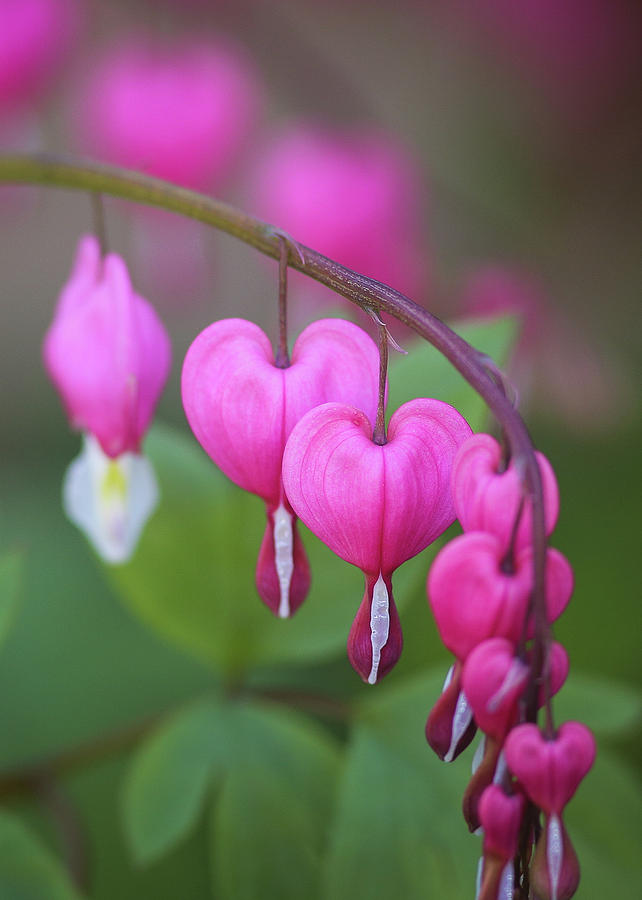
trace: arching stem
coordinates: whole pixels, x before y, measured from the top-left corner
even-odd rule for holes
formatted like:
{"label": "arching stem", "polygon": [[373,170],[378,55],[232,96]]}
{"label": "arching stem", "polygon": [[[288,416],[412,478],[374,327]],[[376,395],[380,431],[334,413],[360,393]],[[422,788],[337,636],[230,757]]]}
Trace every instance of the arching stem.
{"label": "arching stem", "polygon": [[[542,481],[533,446],[526,425],[505,394],[488,373],[485,357],[435,316],[396,290],[351,270],[309,248],[298,245],[299,253],[291,259],[291,266],[362,307],[391,315],[415,331],[445,356],[484,400],[505,433],[513,463],[523,482],[532,507],[533,537],[533,584],[532,607],[535,624],[531,685],[528,702],[528,718],[534,722],[537,714],[537,686],[540,682],[548,652],[549,630],[546,613],[545,580],[546,540]],[[88,162],[79,163],[65,158],[42,155],[0,155],[0,182],[40,184],[104,193],[176,212],[205,223],[242,240],[272,258],[280,259],[281,243],[274,227],[217,200],[138,173]]]}

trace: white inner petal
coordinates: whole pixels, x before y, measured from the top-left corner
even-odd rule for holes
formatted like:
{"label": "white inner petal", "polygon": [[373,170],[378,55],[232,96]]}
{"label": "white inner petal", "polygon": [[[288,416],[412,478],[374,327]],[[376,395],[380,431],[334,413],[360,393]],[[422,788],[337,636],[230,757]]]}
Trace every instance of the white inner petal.
{"label": "white inner petal", "polygon": [[449,669],[446,675],[442,690],[442,694],[447,690],[452,681],[454,673],[455,666],[453,664]]}
{"label": "white inner petal", "polygon": [[293,535],[292,516],[281,503],[274,513],[274,539],[275,565],[279,582],[280,592],[280,600],[278,612],[279,617],[286,618],[290,615],[289,597],[291,581],[294,569],[293,552]]}
{"label": "white inner petal", "polygon": [[546,852],[548,872],[550,881],[551,891],[551,900],[557,900],[560,877],[562,868],[563,856],[563,840],[560,820],[557,815],[552,814],[548,820],[547,831],[547,848]]}
{"label": "white inner petal", "polygon": [[514,868],[513,861],[511,860],[505,865],[501,875],[499,888],[497,896],[497,900],[513,900],[514,874]]}
{"label": "white inner petal", "polygon": [[482,735],[476,748],[472,760],[471,768],[473,776],[481,764],[485,753],[486,743],[486,736]]}
{"label": "white inner petal", "polygon": [[504,752],[502,751],[499,755],[497,761],[495,772],[493,779],[493,784],[501,784],[507,772],[507,765]]}
{"label": "white inner petal", "polygon": [[444,758],[444,762],[452,762],[459,743],[471,723],[473,716],[472,710],[463,691],[460,691],[453,716],[450,747]]}
{"label": "white inner petal", "polygon": [[67,515],[86,535],[100,556],[108,563],[123,563],[131,558],[143,528],[158,503],[159,493],[156,478],[150,462],[139,454],[125,453],[115,459],[106,456],[94,436],[85,434],[82,452],[68,467],[63,484],[63,506]]}
{"label": "white inner petal", "polygon": [[381,572],[374,587],[371,605],[370,620],[372,655],[372,665],[368,680],[371,685],[376,683],[381,656],[381,651],[388,639],[390,622],[389,613],[389,596]]}
{"label": "white inner petal", "polygon": [[478,861],[476,873],[476,879],[475,900],[478,900],[481,890],[483,870],[483,865],[484,861],[482,856]]}

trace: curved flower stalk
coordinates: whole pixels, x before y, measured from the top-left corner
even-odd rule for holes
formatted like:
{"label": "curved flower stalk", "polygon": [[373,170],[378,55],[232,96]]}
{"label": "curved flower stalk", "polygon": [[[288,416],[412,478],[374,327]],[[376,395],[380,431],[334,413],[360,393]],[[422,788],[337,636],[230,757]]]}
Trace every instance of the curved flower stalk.
{"label": "curved flower stalk", "polygon": [[390,580],[395,569],[433,542],[455,520],[449,485],[452,462],[459,446],[470,435],[470,428],[461,415],[449,405],[436,400],[420,399],[404,404],[391,418],[386,443],[380,444],[373,439],[373,418],[353,407],[330,403],[309,412],[291,433],[282,463],[284,486],[294,510],[304,523],[341,558],[363,570],[365,579],[365,594],[348,638],[348,654],[354,669],[370,684],[376,683],[396,664],[401,652],[402,634]]}
{"label": "curved flower stalk", "polygon": [[[441,352],[487,403],[502,429],[508,460],[513,461],[518,477],[518,488],[522,495],[517,504],[520,511],[528,500],[532,510],[532,579],[525,620],[533,623],[532,635],[527,629],[518,642],[518,656],[526,652],[529,665],[528,683],[519,704],[519,720],[533,724],[537,721],[539,703],[543,698],[545,711],[544,741],[556,741],[550,700],[552,683],[550,667],[551,641],[546,578],[546,547],[547,527],[542,472],[525,424],[489,366],[485,357],[434,316],[392,288],[351,271],[307,247],[299,246],[297,254],[290,253],[289,264],[367,310],[391,315],[413,329]],[[272,258],[282,256],[282,243],[273,227],[211,198],[185,191],[139,174],[115,170],[93,164],[78,165],[67,160],[24,156],[0,156],[0,180],[27,183],[42,183],[98,191],[173,210],[209,224],[238,237]],[[532,840],[539,829],[538,810],[532,800],[525,808],[518,852],[513,861],[514,882],[498,886],[502,900],[519,896],[521,900],[529,895],[529,869],[535,891],[543,897],[570,897],[576,883],[568,842],[561,830],[552,830],[550,844],[539,842],[531,868]],[[502,762],[492,780],[503,785],[512,775]],[[483,900],[497,900],[499,895],[495,890]],[[506,556],[506,566],[516,563]],[[520,525],[516,520],[512,535]]]}
{"label": "curved flower stalk", "polygon": [[71,426],[84,432],[84,449],[66,472],[63,489],[64,506],[69,518],[85,532],[99,554],[109,563],[123,563],[132,556],[143,527],[158,502],[158,488],[151,464],[141,455],[141,444],[169,372],[171,352],[169,340],[164,328],[150,304],[134,292],[124,260],[115,254],[102,257],[97,238],[87,235],[80,240],[70,279],[62,290],[53,321],[45,337],[43,348],[44,365],[62,400]]}
{"label": "curved flower stalk", "polygon": [[256,585],[262,599],[274,613],[283,618],[291,616],[306,598],[310,582],[307,558],[296,527],[296,518],[280,473],[285,445],[294,426],[310,409],[329,400],[358,403],[374,414],[378,402],[377,349],[370,337],[356,325],[340,319],[319,320],[304,330],[294,344],[290,364],[279,365],[267,335],[254,323],[239,319],[228,319],[213,323],[194,340],[185,358],[182,377],[182,397],[186,415],[193,432],[209,456],[234,483],[264,499],[268,520],[256,570]]}

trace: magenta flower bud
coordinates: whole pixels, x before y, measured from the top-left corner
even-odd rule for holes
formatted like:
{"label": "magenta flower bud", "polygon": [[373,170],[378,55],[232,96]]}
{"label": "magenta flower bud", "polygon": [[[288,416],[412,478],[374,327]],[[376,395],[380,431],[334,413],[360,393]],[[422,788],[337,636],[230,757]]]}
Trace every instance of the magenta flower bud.
{"label": "magenta flower bud", "polygon": [[[392,651],[384,651],[390,636],[400,648],[390,582],[394,569],[432,543],[453,521],[454,512],[448,486],[452,461],[458,447],[471,431],[457,410],[437,400],[420,399],[404,404],[391,417],[386,444],[374,444],[372,419],[355,407],[332,403],[311,410],[294,429],[287,444],[283,462],[283,481],[290,504],[305,524],[341,558],[363,570],[366,580],[365,609],[361,610],[351,633],[351,653],[358,672],[371,684],[382,677],[381,662]],[[364,623],[370,618],[370,644],[364,640]]]}
{"label": "magenta flower bud", "polygon": [[43,351],[45,367],[60,395],[72,426],[85,432],[84,452],[70,465],[64,484],[64,503],[67,514],[86,533],[102,557],[109,562],[123,562],[131,556],[143,526],[156,505],[159,495],[151,464],[140,455],[141,442],[169,372],[171,351],[168,335],[150,304],[134,292],[124,260],[113,253],[102,259],[97,239],[88,235],[79,241],[71,277],[61,292],[53,322],[45,337]]}
{"label": "magenta flower bud", "polygon": [[54,76],[63,63],[79,29],[80,21],[80,5],[72,0],[1,0],[0,5],[0,112],[4,113],[31,104],[50,84]]}
{"label": "magenta flower bud", "polygon": [[283,618],[292,614],[303,600],[309,584],[309,568],[303,547],[296,531],[296,519],[283,488],[281,472],[285,443],[296,423],[312,408],[333,399],[360,404],[374,416],[378,398],[378,350],[369,336],[354,324],[340,319],[318,320],[303,331],[294,344],[290,366],[277,367],[269,339],[256,324],[240,319],[228,319],[211,324],[193,342],[186,355],[182,376],[182,395],[186,416],[198,441],[223,472],[240,487],[261,497],[267,505],[268,524],[258,561],[256,582],[260,595],[269,608]]}
{"label": "magenta flower bud", "polygon": [[[516,644],[522,635],[532,588],[533,568],[531,547],[523,548],[515,557],[513,571],[507,571],[504,565],[505,556],[500,539],[489,533],[471,532],[456,538],[440,551],[432,564],[427,583],[429,601],[443,642],[459,659],[464,660],[476,645],[490,637],[505,637]],[[563,555],[549,547],[546,558],[546,589],[548,617],[551,622],[558,618],[565,608],[572,593],[573,579],[571,567]],[[526,630],[526,637],[532,637],[533,630],[531,621]]]}
{"label": "magenta flower bud", "polygon": [[477,726],[473,718],[472,710],[461,687],[462,664],[457,660],[448,672],[441,695],[428,717],[425,731],[427,741],[439,758],[446,762],[450,762],[459,756],[472,741],[477,730]]}
{"label": "magenta flower bud", "polygon": [[[519,474],[511,460],[506,471],[500,471],[502,455],[501,446],[488,434],[474,434],[461,448],[454,462],[452,484],[455,509],[464,531],[479,531],[492,533],[498,537],[504,552],[508,551],[520,505],[524,496]],[[542,454],[536,453],[543,483],[546,533],[550,534],[554,529],[559,509],[559,497],[556,479],[549,462]],[[532,506],[530,500],[525,499],[515,537],[514,548],[515,552],[532,543]]]}
{"label": "magenta flower bud", "polygon": [[589,729],[579,722],[567,722],[562,725],[553,739],[546,739],[535,724],[521,724],[510,732],[505,743],[506,761],[511,772],[518,778],[529,798],[547,814],[559,815],[574,794],[581,781],[593,765],[596,751],[595,739]]}
{"label": "magenta flower bud", "polygon": [[580,878],[580,870],[577,856],[560,816],[553,814],[545,816],[544,827],[537,842],[530,872],[531,883],[536,897],[540,900],[569,900],[576,892]]}
{"label": "magenta flower bud", "polygon": [[[487,734],[501,741],[515,722],[517,714],[518,702],[525,690],[530,676],[529,662],[516,657],[513,643],[503,638],[491,638],[481,643],[469,654],[463,667],[462,684],[478,727]],[[553,643],[550,652],[550,690],[553,695],[561,688],[568,674],[568,657],[562,644]],[[540,706],[545,702],[543,687],[540,691]]]}
{"label": "magenta flower bud", "polygon": [[257,117],[261,91],[253,65],[241,48],[222,42],[211,43],[204,39],[162,44],[142,35],[128,37],[107,49],[82,87],[74,111],[74,127],[80,147],[85,151],[113,163],[137,169],[196,189],[209,190],[227,176],[247,141]]}
{"label": "magenta flower bud", "polygon": [[45,337],[43,350],[45,366],[61,397],[72,426],[92,434],[108,457],[115,458],[126,452],[138,453],[143,436],[151,421],[155,407],[169,373],[171,352],[168,335],[151,305],[134,292],[124,260],[116,254],[109,254],[102,260],[97,239],[91,235],[80,239],[71,276],[61,293],[53,322]]}
{"label": "magenta flower bud", "polygon": [[499,784],[491,784],[484,790],[479,803],[479,817],[484,833],[484,853],[497,856],[505,862],[511,860],[518,852],[519,835],[525,803],[523,795],[518,793],[507,794]]}

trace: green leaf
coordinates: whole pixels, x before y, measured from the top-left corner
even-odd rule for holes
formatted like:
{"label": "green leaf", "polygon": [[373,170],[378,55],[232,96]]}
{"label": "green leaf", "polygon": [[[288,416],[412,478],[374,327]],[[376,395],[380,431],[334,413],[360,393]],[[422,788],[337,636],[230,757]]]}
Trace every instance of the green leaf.
{"label": "green leaf", "polygon": [[555,712],[557,721],[574,720],[582,721],[599,735],[622,735],[630,732],[640,724],[642,705],[638,692],[625,684],[579,673],[571,672],[563,688],[554,700]]}
{"label": "green leaf", "polygon": [[22,555],[13,551],[2,554],[0,558],[0,644],[4,641],[11,627],[18,609],[20,598],[20,590],[22,581],[23,561]]}
{"label": "green leaf", "polygon": [[10,900],[79,900],[79,896],[59,863],[18,820],[4,812],[0,812],[0,897]]}
{"label": "green leaf", "polygon": [[236,714],[238,752],[214,809],[212,871],[215,897],[232,900],[254,900],[258,898],[317,898],[321,862],[329,828],[338,768],[338,753],[333,741],[316,726],[291,712],[254,703],[238,707]]}
{"label": "green leaf", "polygon": [[[483,427],[486,416],[485,403],[445,357],[425,341],[418,341],[412,344],[407,355],[391,354],[389,372],[388,412],[394,411],[403,403],[417,397],[431,397],[447,402],[455,407],[464,416],[475,432]],[[518,332],[518,327],[515,319],[505,317],[489,320],[474,320],[457,322],[454,327],[457,333],[477,349],[488,355],[502,368],[506,363]]]}
{"label": "green leaf", "polygon": [[222,704],[212,700],[197,703],[175,715],[160,727],[140,747],[134,757],[124,785],[123,806],[125,833],[135,860],[142,864],[155,860],[185,837],[197,821],[209,786],[227,760],[228,752],[226,744],[228,728],[227,708]]}
{"label": "green leaf", "polygon": [[620,900],[637,900],[642,874],[639,847],[639,836],[642,825],[642,816],[639,803],[640,781],[624,764],[603,750],[599,749],[594,767],[580,786],[564,815],[565,823],[580,862],[581,880],[578,895],[583,900],[602,900],[606,897],[616,897]]}

